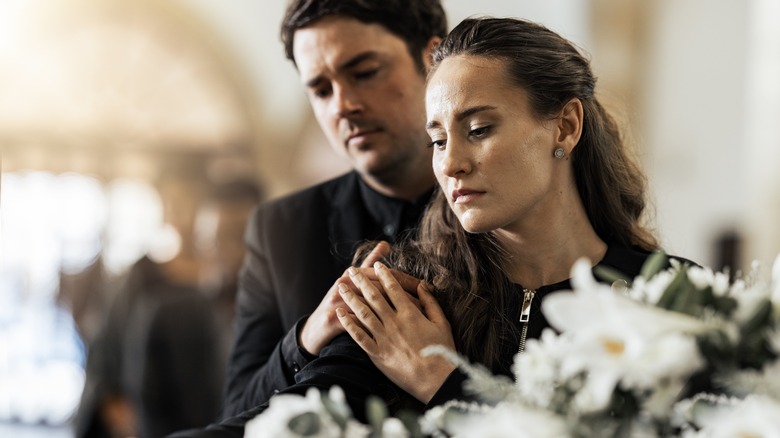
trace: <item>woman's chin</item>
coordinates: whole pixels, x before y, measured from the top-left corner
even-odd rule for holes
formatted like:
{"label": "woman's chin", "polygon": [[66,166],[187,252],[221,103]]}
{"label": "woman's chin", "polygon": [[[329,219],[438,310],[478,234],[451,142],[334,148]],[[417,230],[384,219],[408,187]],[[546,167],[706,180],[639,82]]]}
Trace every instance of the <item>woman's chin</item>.
{"label": "woman's chin", "polygon": [[493,230],[493,228],[486,224],[472,219],[473,220],[461,220],[461,224],[463,228],[466,232],[474,234],[488,232]]}

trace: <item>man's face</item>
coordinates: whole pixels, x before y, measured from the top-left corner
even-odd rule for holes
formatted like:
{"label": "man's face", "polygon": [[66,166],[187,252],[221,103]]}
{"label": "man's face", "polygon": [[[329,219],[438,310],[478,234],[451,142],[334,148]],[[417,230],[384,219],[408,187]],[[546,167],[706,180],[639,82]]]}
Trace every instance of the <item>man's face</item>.
{"label": "man's face", "polygon": [[328,17],[296,31],[294,37],[293,52],[299,72],[318,122],[335,150],[349,159],[353,167],[371,182],[389,185],[411,172],[431,172],[430,151],[426,146],[429,141],[425,130],[424,77],[403,40],[376,24],[365,24],[355,19],[339,17]]}

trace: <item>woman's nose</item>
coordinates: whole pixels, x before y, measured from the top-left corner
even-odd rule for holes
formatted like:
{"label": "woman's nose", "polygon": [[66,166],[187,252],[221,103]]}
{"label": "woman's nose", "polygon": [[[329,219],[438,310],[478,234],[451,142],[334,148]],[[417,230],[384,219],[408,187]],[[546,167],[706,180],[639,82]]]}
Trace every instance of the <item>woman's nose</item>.
{"label": "woman's nose", "polygon": [[445,149],[441,153],[440,167],[441,173],[449,177],[453,177],[460,176],[471,173],[473,167],[465,146],[456,140],[449,139]]}

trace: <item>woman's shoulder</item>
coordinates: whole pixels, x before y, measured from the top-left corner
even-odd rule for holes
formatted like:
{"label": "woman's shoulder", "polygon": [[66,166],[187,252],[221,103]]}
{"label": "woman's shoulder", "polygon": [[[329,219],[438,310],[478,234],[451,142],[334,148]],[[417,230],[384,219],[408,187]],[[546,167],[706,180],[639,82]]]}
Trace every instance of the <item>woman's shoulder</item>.
{"label": "woman's shoulder", "polygon": [[[655,252],[664,250],[651,251],[638,247],[628,247],[616,244],[609,244],[607,252],[602,260],[599,264],[606,266],[632,278],[640,274],[642,267],[649,257]],[[687,264],[693,266],[699,266],[698,264],[684,257],[673,255],[667,253],[667,268],[672,259],[676,260],[683,264]]]}

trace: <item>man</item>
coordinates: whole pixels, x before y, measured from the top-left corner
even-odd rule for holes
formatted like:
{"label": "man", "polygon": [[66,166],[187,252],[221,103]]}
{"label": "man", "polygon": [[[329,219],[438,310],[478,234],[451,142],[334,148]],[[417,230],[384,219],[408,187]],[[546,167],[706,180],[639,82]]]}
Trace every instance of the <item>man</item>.
{"label": "man", "polygon": [[284,198],[263,204],[255,213],[246,231],[247,254],[237,294],[236,335],[229,363],[223,418],[231,417],[267,401],[276,392],[294,383],[296,374],[335,336],[343,331],[334,310],[342,302],[333,284],[350,264],[355,247],[365,240],[395,241],[416,225],[435,185],[431,165],[431,149],[426,147],[424,96],[425,75],[432,50],[446,32],[446,17],[438,0],[292,0],[282,24],[282,38],[288,58],[296,65],[317,119],[333,148],[353,165],[352,172]]}

